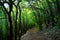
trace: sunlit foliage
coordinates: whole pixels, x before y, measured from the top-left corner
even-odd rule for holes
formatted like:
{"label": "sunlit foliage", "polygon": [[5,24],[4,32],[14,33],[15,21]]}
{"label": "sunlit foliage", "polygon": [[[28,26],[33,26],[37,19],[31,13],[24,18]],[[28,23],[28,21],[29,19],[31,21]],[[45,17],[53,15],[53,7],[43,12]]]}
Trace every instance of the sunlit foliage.
{"label": "sunlit foliage", "polygon": [[[15,1],[13,0],[13,2],[12,2],[12,8],[10,12],[10,8],[11,8],[10,5],[11,4],[9,0],[3,0],[3,1],[2,0],[0,2],[2,2],[0,3],[0,30],[2,30],[2,35],[6,35],[6,33],[10,32],[10,27],[11,27],[11,25],[12,25],[12,28],[13,30],[12,30],[13,32],[12,32],[15,37],[15,33],[16,35],[19,35],[19,33],[21,33],[20,37],[22,35],[27,32],[27,30],[34,27],[36,27],[38,30],[43,30],[47,28],[50,28],[50,27],[53,28],[55,30],[54,28],[56,27],[59,27],[60,28],[59,26],[60,26],[60,23],[59,22],[60,22],[60,11],[59,11],[59,8],[60,8],[60,1],[59,0],[57,1],[57,0],[16,0]],[[9,16],[11,17],[11,21],[12,21],[12,23],[10,23],[9,18],[8,18]],[[4,5],[2,6],[1,3]],[[6,9],[3,8],[5,7]],[[4,2],[6,2],[5,4]],[[12,24],[10,25],[10,24]],[[4,4],[3,4],[4,3]],[[8,30],[8,31],[7,31]],[[6,31],[7,31],[7,32]],[[21,32],[20,32],[21,31]]]}

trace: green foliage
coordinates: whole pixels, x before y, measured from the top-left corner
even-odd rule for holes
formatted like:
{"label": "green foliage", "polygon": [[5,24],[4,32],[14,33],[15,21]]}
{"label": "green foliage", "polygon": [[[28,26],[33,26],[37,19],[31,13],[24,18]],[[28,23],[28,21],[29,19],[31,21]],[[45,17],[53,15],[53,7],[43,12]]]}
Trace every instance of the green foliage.
{"label": "green foliage", "polygon": [[[59,22],[60,22],[60,14],[59,14],[59,10],[58,10],[59,9],[58,6],[60,6],[60,3],[59,3],[60,1],[57,2],[57,0],[23,0],[19,3],[19,5],[17,6],[18,1],[16,0],[14,3],[15,5],[13,5],[13,7],[12,7],[11,17],[12,17],[12,24],[13,24],[13,28],[14,30],[19,30],[20,31],[22,30],[24,32],[33,27],[33,26],[36,27],[39,30],[39,29],[44,29],[48,27],[51,27],[52,26],[52,30],[55,30],[55,29],[57,26],[60,26],[60,23]],[[2,19],[2,18],[6,18],[7,16],[4,14],[6,13],[2,7],[0,7],[0,30],[2,30],[3,37],[6,34],[6,30],[8,29],[6,28],[6,19]],[[8,26],[10,25],[7,22]],[[21,8],[19,9],[19,7]],[[16,29],[14,29],[16,27]],[[21,23],[20,23],[21,20]],[[22,26],[20,27],[20,26]],[[9,27],[8,28],[9,29]],[[19,28],[21,28],[19,29]],[[57,3],[58,3],[58,4]],[[59,5],[58,4],[59,4]],[[13,30],[12,30],[13,31]]]}
{"label": "green foliage", "polygon": [[3,12],[2,7],[0,7],[0,29],[2,32],[1,31],[2,35],[1,33],[0,36],[1,34],[3,39],[4,39],[6,35],[6,29],[7,31],[6,26],[6,21],[5,23],[6,19],[3,18],[5,18],[4,11]]}

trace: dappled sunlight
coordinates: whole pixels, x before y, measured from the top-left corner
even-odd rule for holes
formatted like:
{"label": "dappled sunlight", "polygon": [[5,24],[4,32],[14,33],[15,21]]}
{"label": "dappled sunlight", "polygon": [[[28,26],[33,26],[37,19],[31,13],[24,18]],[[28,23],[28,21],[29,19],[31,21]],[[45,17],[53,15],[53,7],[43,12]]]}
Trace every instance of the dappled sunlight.
{"label": "dappled sunlight", "polygon": [[0,0],[0,40],[60,40],[60,1],[58,0]]}

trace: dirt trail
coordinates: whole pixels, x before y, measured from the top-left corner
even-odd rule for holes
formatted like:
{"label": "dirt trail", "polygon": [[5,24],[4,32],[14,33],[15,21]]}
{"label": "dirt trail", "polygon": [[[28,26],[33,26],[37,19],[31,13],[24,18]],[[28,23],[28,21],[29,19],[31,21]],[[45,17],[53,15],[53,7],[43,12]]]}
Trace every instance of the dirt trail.
{"label": "dirt trail", "polygon": [[[49,29],[41,30],[43,31],[39,32],[35,29],[34,30],[36,31],[33,32],[29,31],[21,37],[21,40],[60,40],[60,30],[56,28],[55,29],[55,30],[50,29],[53,31],[49,31]],[[54,28],[53,27],[53,29],[54,29]]]}

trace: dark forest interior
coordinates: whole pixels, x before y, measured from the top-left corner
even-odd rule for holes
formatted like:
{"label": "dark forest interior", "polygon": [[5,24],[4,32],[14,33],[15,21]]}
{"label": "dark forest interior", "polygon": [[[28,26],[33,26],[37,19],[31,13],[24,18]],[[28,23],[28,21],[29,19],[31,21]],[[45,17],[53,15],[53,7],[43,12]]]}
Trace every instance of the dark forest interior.
{"label": "dark forest interior", "polygon": [[60,0],[0,0],[0,40],[60,40]]}

